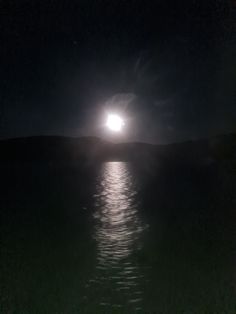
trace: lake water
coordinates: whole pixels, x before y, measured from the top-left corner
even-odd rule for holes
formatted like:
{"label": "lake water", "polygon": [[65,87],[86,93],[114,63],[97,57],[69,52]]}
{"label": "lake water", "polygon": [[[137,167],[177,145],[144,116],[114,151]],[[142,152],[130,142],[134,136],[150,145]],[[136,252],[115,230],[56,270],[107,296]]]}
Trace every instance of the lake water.
{"label": "lake water", "polygon": [[235,202],[234,177],[230,178],[226,173],[218,168],[206,166],[197,167],[174,165],[160,165],[153,169],[149,169],[148,165],[134,165],[127,162],[105,162],[88,169],[74,166],[68,167],[23,166],[5,167],[3,172],[4,184],[1,193],[1,313],[149,313],[235,313],[236,307],[235,297],[234,214]]}
{"label": "lake water", "polygon": [[142,310],[144,284],[147,279],[144,274],[146,269],[133,261],[132,256],[135,252],[142,250],[142,238],[144,233],[148,226],[142,219],[139,211],[140,203],[138,197],[138,187],[127,162],[109,162],[103,164],[96,179],[96,190],[93,196],[94,200],[93,221],[94,226],[92,235],[96,242],[97,248],[95,272],[86,285],[87,289],[85,297],[89,300],[89,296],[94,290],[98,292],[97,305],[108,311],[115,308],[124,310],[127,306],[136,310]]}

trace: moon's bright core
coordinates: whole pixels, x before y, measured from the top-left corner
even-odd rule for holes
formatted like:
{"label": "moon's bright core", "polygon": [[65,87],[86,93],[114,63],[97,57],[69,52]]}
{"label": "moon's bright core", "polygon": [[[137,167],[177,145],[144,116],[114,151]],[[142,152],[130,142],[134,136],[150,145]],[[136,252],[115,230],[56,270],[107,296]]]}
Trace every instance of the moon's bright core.
{"label": "moon's bright core", "polygon": [[116,132],[120,132],[121,131],[123,126],[124,126],[124,121],[119,115],[115,114],[108,114],[106,124],[107,128],[111,130],[112,131]]}

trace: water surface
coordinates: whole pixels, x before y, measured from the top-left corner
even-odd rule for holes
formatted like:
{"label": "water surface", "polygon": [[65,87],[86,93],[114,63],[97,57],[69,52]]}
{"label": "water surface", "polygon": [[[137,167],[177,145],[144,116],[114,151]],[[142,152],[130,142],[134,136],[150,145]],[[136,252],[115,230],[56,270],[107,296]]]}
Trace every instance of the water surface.
{"label": "water surface", "polygon": [[144,270],[141,265],[134,263],[132,256],[137,251],[142,249],[142,236],[148,226],[141,219],[139,209],[140,203],[138,197],[138,188],[128,163],[122,162],[108,162],[103,164],[96,179],[96,189],[93,196],[94,200],[93,223],[94,224],[93,235],[97,245],[96,268],[93,276],[89,281],[87,285],[87,294],[90,295],[91,291],[96,290],[98,294],[97,301],[92,300],[102,307],[106,307],[109,312],[109,308],[133,308],[133,310],[140,310],[143,297],[143,281],[145,281]]}
{"label": "water surface", "polygon": [[77,166],[52,166],[38,165],[12,166],[2,169],[4,184],[1,190],[1,212],[0,307],[0,313],[30,314],[35,313],[169,313],[235,313],[235,225],[234,221],[235,195],[235,175],[227,173],[223,169],[204,166],[195,167],[164,164],[150,170],[148,165],[136,165],[125,162],[107,162],[88,168]]}

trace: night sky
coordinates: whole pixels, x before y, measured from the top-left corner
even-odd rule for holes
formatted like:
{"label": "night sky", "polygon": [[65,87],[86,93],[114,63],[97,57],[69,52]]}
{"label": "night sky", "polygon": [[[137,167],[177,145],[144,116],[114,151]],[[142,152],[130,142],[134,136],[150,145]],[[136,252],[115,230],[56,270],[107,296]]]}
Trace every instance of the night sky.
{"label": "night sky", "polygon": [[121,113],[126,118],[126,126],[120,141],[142,141],[154,143],[164,143],[211,136],[236,131],[236,60],[235,21],[236,7],[233,2],[214,0],[177,1],[163,0],[150,1],[118,0],[110,0],[58,1],[54,0],[28,1],[19,0],[15,1],[1,0],[0,5],[0,83],[1,138],[37,135],[95,136],[113,139],[103,127],[105,113],[110,110]]}

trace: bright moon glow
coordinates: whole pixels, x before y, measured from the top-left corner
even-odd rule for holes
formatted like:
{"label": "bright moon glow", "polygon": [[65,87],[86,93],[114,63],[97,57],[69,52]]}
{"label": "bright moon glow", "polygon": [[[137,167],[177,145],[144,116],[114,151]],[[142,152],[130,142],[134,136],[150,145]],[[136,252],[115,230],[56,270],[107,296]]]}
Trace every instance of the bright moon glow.
{"label": "bright moon glow", "polygon": [[119,115],[115,114],[108,114],[106,125],[109,129],[116,132],[120,132],[121,131],[123,126],[124,126],[124,122],[122,118]]}

